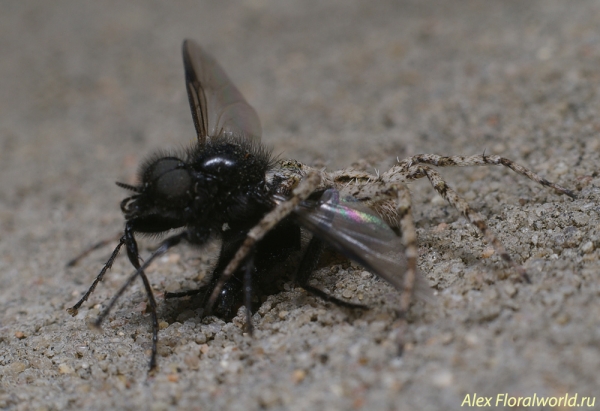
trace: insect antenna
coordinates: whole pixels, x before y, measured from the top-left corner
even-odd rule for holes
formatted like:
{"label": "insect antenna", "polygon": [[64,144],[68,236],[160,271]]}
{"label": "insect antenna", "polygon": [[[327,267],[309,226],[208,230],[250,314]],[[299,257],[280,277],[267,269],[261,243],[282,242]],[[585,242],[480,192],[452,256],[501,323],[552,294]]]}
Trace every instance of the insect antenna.
{"label": "insect antenna", "polygon": [[118,182],[115,183],[115,184],[120,187],[134,192],[140,193],[142,192],[142,188],[124,183]]}

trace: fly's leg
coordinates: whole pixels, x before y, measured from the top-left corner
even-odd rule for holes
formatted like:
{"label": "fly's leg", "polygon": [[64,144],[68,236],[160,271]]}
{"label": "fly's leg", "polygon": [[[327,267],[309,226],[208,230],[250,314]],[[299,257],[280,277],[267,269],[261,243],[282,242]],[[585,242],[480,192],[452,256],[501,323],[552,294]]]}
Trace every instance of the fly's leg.
{"label": "fly's leg", "polygon": [[71,314],[76,315],[78,309],[87,299],[96,286],[98,282],[102,280],[104,273],[109,269],[117,255],[122,245],[126,245],[127,252],[129,260],[136,270],[121,287],[95,321],[92,326],[99,327],[103,321],[108,315],[120,297],[125,291],[135,280],[139,275],[142,279],[145,290],[148,298],[152,323],[152,351],[150,363],[150,372],[156,368],[156,362],[158,338],[158,319],[156,310],[157,306],[150,283],[144,271],[156,258],[164,254],[171,248],[176,245],[183,239],[187,239],[187,233],[185,232],[168,238],[162,242],[160,246],[156,249],[144,264],[140,266],[138,248],[131,227],[126,227],[125,232],[119,244],[97,277],[88,291],[80,301],[74,306],[67,311]]}
{"label": "fly's leg", "polygon": [[[78,310],[81,306],[89,297],[93,292],[98,284],[98,283],[102,281],[105,274],[111,268],[114,261],[118,255],[121,248],[126,242],[126,237],[122,236],[118,244],[107,261],[104,265],[100,272],[96,277],[87,291],[79,301],[72,307],[66,311],[73,316],[77,315]],[[79,256],[71,261],[68,265],[74,265],[81,258],[86,255],[94,249],[99,248],[95,246]],[[106,241],[103,241],[97,244],[103,245]]]}
{"label": "fly's leg", "polygon": [[84,258],[91,253],[96,250],[104,247],[113,242],[121,239],[122,235],[121,232],[115,236],[100,241],[94,244],[83,251],[78,255],[69,261],[66,265],[68,267],[72,267],[79,263],[80,260]]}
{"label": "fly's leg", "polygon": [[252,275],[254,268],[254,255],[251,254],[246,264],[244,272],[244,279],[243,283],[244,291],[244,302],[246,314],[246,330],[249,335],[253,336],[252,310]]}
{"label": "fly's leg", "polygon": [[297,273],[295,277],[295,283],[308,292],[317,296],[325,301],[330,302],[343,307],[355,309],[358,308],[363,309],[367,309],[368,307],[364,305],[351,303],[341,300],[309,284],[309,281],[317,265],[324,248],[324,242],[315,236],[313,236],[309,242],[309,243],[302,259]]}
{"label": "fly's leg", "polygon": [[278,204],[271,212],[267,213],[259,223],[248,232],[244,241],[222,273],[213,290],[206,305],[206,312],[209,314],[217,299],[220,292],[224,285],[232,276],[243,261],[250,255],[256,244],[259,241],[274,227],[285,218],[293,212],[295,207],[302,201],[307,199],[313,191],[317,189],[321,180],[320,175],[316,170],[311,170],[307,175],[305,179],[300,182],[296,189],[293,190],[291,198]]}
{"label": "fly's leg", "polygon": [[194,296],[200,293],[206,289],[204,288],[200,288],[198,289],[188,290],[180,292],[165,292],[164,295],[165,301],[166,299],[179,298],[191,296]]}

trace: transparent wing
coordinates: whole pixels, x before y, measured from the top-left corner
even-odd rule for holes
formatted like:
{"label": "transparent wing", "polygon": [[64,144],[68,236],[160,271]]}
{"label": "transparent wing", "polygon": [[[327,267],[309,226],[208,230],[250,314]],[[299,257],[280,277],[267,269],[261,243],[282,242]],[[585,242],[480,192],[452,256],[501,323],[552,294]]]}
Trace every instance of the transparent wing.
{"label": "transparent wing", "polygon": [[182,50],[185,72],[186,86],[191,110],[199,142],[203,143],[207,137],[214,137],[224,135],[231,135],[242,136],[259,142],[262,133],[260,122],[256,112],[246,101],[240,92],[232,83],[224,71],[214,58],[202,50],[198,44],[189,39],[184,41]]}
{"label": "transparent wing", "polygon": [[[372,210],[352,197],[340,198],[339,191],[332,189],[327,189],[318,201],[304,201],[297,208],[294,213],[301,225],[325,241],[336,250],[387,281],[399,290],[403,290],[403,281],[406,268],[405,248],[400,237]],[[418,272],[415,287],[415,294],[422,299],[429,300],[431,295],[431,290],[423,277]]]}

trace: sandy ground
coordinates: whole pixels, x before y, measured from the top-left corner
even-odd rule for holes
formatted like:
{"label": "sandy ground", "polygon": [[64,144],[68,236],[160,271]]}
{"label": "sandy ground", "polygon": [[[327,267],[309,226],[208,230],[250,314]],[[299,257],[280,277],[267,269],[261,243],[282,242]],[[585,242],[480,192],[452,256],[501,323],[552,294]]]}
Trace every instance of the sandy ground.
{"label": "sandy ground", "polygon": [[[389,1],[351,0],[324,1],[173,2],[56,0],[52,2],[3,1],[0,22],[0,408],[14,410],[103,409],[254,409],[331,410],[458,409],[468,395],[518,397],[592,396],[600,407],[600,217],[598,164],[600,160],[600,3],[595,1]],[[67,270],[64,263],[88,245],[119,232],[123,221],[118,204],[125,193],[113,181],[133,182],[138,162],[156,149],[186,145],[195,138],[184,87],[180,48],[183,38],[194,38],[216,56],[262,118],[265,142],[281,155],[334,169],[360,162],[370,168],[385,169],[398,157],[421,153],[456,154],[500,154],[578,192],[575,202],[499,167],[441,170],[449,183],[481,213],[515,259],[525,267],[533,282],[525,285],[459,214],[440,199],[425,180],[411,185],[419,236],[420,268],[437,294],[437,305],[416,304],[409,313],[408,348],[401,358],[395,357],[393,312],[399,296],[393,289],[356,266],[334,261],[317,272],[315,284],[343,298],[372,306],[364,313],[337,308],[293,288],[269,298],[255,317],[255,338],[243,335],[241,316],[228,324],[218,320],[203,321],[184,303],[159,301],[161,319],[159,373],[147,379],[150,326],[141,283],[127,291],[99,334],[86,327],[132,271],[123,257],[74,319],[64,311],[80,297],[107,258],[110,248],[92,254],[78,266]],[[181,246],[155,264],[148,273],[156,292],[193,287],[211,253]],[[142,251],[146,256],[154,241],[144,241]]]}

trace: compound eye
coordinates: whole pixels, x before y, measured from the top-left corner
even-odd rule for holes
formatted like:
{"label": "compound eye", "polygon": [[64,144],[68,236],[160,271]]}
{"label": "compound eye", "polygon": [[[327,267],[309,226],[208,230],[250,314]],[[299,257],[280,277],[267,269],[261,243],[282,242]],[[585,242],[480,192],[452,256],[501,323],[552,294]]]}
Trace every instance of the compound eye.
{"label": "compound eye", "polygon": [[191,177],[188,171],[183,167],[183,163],[180,159],[173,157],[165,157],[158,160],[147,169],[144,180],[150,184],[158,195],[167,199],[173,199],[183,196],[189,190],[192,183]]}
{"label": "compound eye", "polygon": [[177,158],[173,157],[165,157],[159,159],[152,163],[151,163],[144,174],[144,180],[147,182],[152,182],[160,178],[164,174],[171,171],[175,170],[181,167],[182,161]]}
{"label": "compound eye", "polygon": [[184,169],[175,169],[164,173],[156,180],[156,184],[155,186],[156,192],[168,199],[174,199],[183,196],[190,188],[192,181],[188,172]]}

